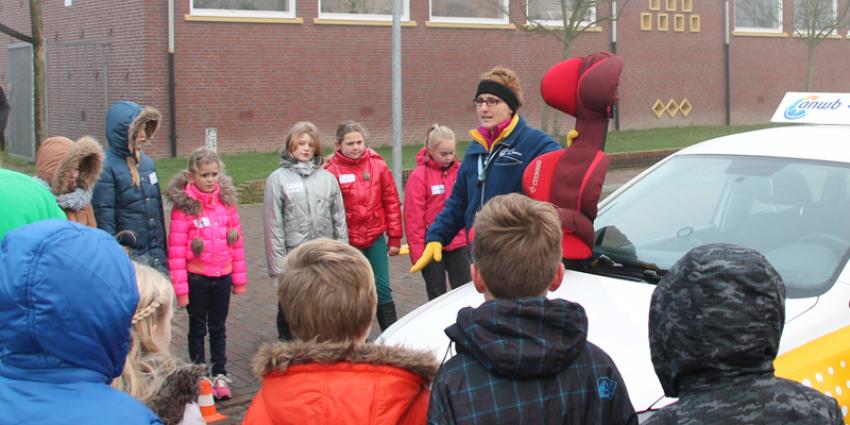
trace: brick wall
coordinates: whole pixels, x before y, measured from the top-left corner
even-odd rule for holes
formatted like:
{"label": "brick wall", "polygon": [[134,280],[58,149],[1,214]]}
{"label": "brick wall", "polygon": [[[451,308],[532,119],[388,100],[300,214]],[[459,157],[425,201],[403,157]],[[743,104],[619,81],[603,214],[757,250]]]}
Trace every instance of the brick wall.
{"label": "brick wall", "polygon": [[[44,35],[47,42],[48,116],[48,134],[76,138],[84,134],[90,134],[104,142],[104,116],[109,103],[119,99],[129,99],[145,102],[147,89],[143,55],[146,45],[143,31],[145,5],[142,0],[127,0],[119,2],[107,2],[88,0],[74,0],[71,7],[66,7],[63,0],[44,0],[42,6]],[[29,1],[13,0],[0,4],[0,21],[22,33],[30,35]],[[0,83],[7,87],[8,77],[5,48],[9,42],[20,42],[3,34],[0,44],[4,51],[0,56]]]}
{"label": "brick wall", "polygon": [[[177,150],[182,155],[203,143],[205,128],[216,127],[221,152],[275,150],[290,126],[301,119],[316,123],[330,146],[337,121],[355,118],[368,126],[373,144],[388,143],[391,131],[391,27],[316,24],[317,0],[297,0],[296,15],[304,20],[301,24],[188,21],[189,0],[175,0]],[[618,24],[618,52],[626,62],[621,84],[620,123],[621,129],[695,125],[719,125],[724,123],[722,1],[694,0],[692,12],[681,11],[682,0],[676,0],[677,11],[660,10],[649,10],[649,0],[630,0]],[[537,87],[544,71],[561,58],[561,44],[551,36],[514,29],[466,29],[426,27],[428,0],[410,0],[410,18],[417,26],[402,28],[403,46],[404,137],[409,143],[418,143],[427,125],[438,121],[452,127],[461,137],[477,123],[471,101],[479,75],[498,63],[517,70],[525,90],[526,104],[520,111],[533,126],[540,126],[542,103]],[[154,156],[168,155],[167,34],[167,1],[147,0],[113,2],[74,0],[74,6],[65,9],[61,0],[45,0],[45,35],[62,40],[100,40],[112,43],[108,73],[109,101],[125,97],[158,107],[163,113],[163,122],[156,143],[146,149]],[[793,37],[765,37],[733,36],[731,47],[732,123],[766,122],[784,92],[801,89],[805,73],[805,44]],[[814,91],[848,91],[846,74],[850,64],[850,39],[829,39],[817,47]],[[572,56],[610,49],[611,24],[603,24],[600,31],[582,34],[573,44]],[[28,33],[28,2],[14,0],[0,5],[0,20]],[[656,117],[651,108],[656,99],[666,104],[671,98],[679,106],[686,98],[693,109],[686,118],[681,112]],[[50,128],[74,137],[81,112],[73,110]],[[785,0],[785,31],[791,31],[793,0]],[[665,12],[670,19],[668,32],[657,30],[658,15]],[[687,22],[684,32],[673,31],[674,16],[682,15]],[[653,23],[651,31],[641,31],[641,14],[650,14]],[[700,32],[689,31],[690,17],[699,16]],[[4,54],[0,60],[0,85],[7,79]],[[519,2],[512,1],[512,16],[520,20]],[[564,128],[573,123],[561,114]],[[599,15],[608,15],[607,7],[600,7]],[[1,48],[9,37],[0,38]]]}

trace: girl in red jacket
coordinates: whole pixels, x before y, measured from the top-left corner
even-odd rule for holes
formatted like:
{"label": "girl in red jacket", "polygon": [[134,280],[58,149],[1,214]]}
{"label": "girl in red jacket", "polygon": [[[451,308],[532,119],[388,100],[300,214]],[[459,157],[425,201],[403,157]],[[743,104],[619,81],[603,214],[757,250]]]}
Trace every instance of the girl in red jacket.
{"label": "girl in red jacket", "polygon": [[205,336],[209,329],[214,396],[218,399],[229,399],[231,395],[226,369],[226,347],[225,324],[228,313],[231,292],[236,295],[245,293],[246,269],[236,190],[230,178],[223,174],[223,165],[215,152],[202,148],[191,153],[188,160],[188,169],[173,179],[168,190],[168,197],[172,205],[168,252],[169,269],[179,306],[187,306],[189,318],[188,349],[191,361],[197,364],[205,363]]}
{"label": "girl in red jacket", "polygon": [[[456,145],[455,135],[450,128],[435,123],[427,131],[425,145],[417,156],[417,166],[409,176],[405,190],[404,209],[405,230],[410,250],[410,257],[413,264],[417,262],[424,252],[426,231],[443,208],[446,200],[450,195],[456,179],[459,165],[455,155]],[[443,250],[443,261],[429,263],[421,272],[426,284],[426,291],[429,301],[446,292],[446,275],[447,271],[452,290],[470,281],[469,258],[464,230],[462,229]]]}
{"label": "girl in red jacket", "polygon": [[[374,272],[378,296],[377,318],[382,331],[396,321],[396,312],[390,289],[388,255],[393,256],[398,254],[403,231],[399,195],[389,169],[381,156],[366,146],[365,139],[367,133],[362,125],[354,121],[345,121],[338,126],[336,137],[336,151],[331,157],[326,167],[338,179],[343,198],[348,229],[349,243],[362,251],[369,261]],[[389,239],[384,239],[384,232]]]}

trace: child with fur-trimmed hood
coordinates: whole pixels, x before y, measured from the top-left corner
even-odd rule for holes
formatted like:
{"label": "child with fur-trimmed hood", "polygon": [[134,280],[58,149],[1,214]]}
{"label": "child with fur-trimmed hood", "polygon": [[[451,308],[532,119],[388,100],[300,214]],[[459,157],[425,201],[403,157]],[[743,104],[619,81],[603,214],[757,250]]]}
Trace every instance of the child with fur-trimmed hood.
{"label": "child with fur-trimmed hood", "polygon": [[36,174],[33,178],[47,188],[54,196],[58,205],[65,213],[68,219],[90,227],[97,227],[93,208],[91,203],[94,185],[100,177],[103,166],[103,151],[98,141],[89,136],[84,136],[75,142],[65,137],[51,137],[42,142],[36,156]]}
{"label": "child with fur-trimmed hood", "polygon": [[164,216],[159,181],[154,163],[151,158],[142,152],[142,146],[151,141],[155,134],[161,117],[159,112],[151,107],[144,107],[130,101],[116,101],[107,110],[105,129],[108,147],[102,175],[95,186],[92,202],[98,228],[118,237],[119,243],[129,248],[132,257],[142,259],[163,273],[167,273],[166,239]]}
{"label": "child with fur-trimmed hood", "polygon": [[284,258],[286,272],[278,276],[280,301],[287,314],[292,332],[296,339],[292,342],[268,344],[260,349],[254,359],[254,371],[263,381],[245,416],[243,425],[277,425],[323,423],[369,425],[424,424],[430,393],[429,386],[437,370],[436,358],[429,352],[421,352],[400,347],[376,345],[365,342],[370,330],[377,303],[374,279],[369,262],[359,250],[340,241],[322,238],[302,243]]}
{"label": "child with fur-trimmed hood", "polygon": [[219,399],[231,398],[226,367],[226,324],[231,294],[244,294],[247,279],[244,250],[236,190],[231,179],[223,173],[224,165],[214,151],[201,148],[190,153],[187,169],[174,178],[168,188],[168,198],[172,205],[169,237],[168,264],[178,304],[187,307],[189,319],[188,350],[192,363],[205,364],[205,337],[209,332],[214,396]]}

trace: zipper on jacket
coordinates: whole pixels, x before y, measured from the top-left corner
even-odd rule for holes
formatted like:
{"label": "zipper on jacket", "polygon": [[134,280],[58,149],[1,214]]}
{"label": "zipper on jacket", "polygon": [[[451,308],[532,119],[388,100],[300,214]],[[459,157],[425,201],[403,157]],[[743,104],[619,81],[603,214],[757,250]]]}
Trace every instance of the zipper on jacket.
{"label": "zipper on jacket", "polygon": [[301,174],[302,181],[302,185],[303,185],[307,201],[308,213],[308,217],[310,217],[310,229],[311,235],[310,233],[311,238],[307,240],[311,240],[315,238],[314,220],[311,209],[311,202],[308,185],[307,185],[305,176]]}
{"label": "zipper on jacket", "polygon": [[486,188],[486,183],[487,171],[496,153],[500,151],[505,146],[500,144],[491,152],[487,159],[482,166],[481,161],[481,157],[479,157],[479,179],[480,179],[482,188],[481,189],[479,209],[483,208],[485,192]]}

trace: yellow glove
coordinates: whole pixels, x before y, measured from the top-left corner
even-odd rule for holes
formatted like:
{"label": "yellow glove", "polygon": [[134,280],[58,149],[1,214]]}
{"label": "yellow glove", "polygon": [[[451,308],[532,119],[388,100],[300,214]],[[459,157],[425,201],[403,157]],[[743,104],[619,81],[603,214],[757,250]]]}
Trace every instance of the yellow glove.
{"label": "yellow glove", "polygon": [[432,241],[427,243],[421,257],[413,266],[410,270],[411,273],[415,273],[420,271],[433,261],[440,262],[442,259],[442,249],[443,247],[441,243],[436,241]]}

